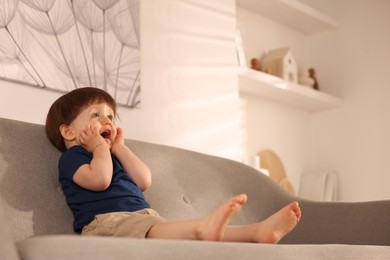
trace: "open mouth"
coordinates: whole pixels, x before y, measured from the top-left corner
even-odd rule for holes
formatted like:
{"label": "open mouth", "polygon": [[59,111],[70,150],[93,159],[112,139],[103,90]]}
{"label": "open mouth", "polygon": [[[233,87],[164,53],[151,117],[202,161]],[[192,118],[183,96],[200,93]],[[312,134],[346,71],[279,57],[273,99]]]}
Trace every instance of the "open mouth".
{"label": "open mouth", "polygon": [[110,139],[111,135],[111,131],[107,130],[108,131],[104,131],[102,134],[101,132],[101,136],[105,139]]}

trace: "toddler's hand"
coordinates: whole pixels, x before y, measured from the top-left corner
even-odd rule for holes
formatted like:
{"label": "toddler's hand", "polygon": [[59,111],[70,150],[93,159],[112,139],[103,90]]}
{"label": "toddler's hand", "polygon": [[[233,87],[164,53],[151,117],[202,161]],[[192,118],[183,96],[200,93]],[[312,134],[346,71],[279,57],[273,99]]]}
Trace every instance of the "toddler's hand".
{"label": "toddler's hand", "polygon": [[101,136],[97,127],[88,126],[80,133],[79,140],[80,144],[89,152],[91,153],[100,145],[107,145],[102,136]]}
{"label": "toddler's hand", "polygon": [[125,146],[124,140],[123,131],[121,128],[117,128],[117,133],[116,138],[111,148],[111,151],[114,155],[120,148]]}

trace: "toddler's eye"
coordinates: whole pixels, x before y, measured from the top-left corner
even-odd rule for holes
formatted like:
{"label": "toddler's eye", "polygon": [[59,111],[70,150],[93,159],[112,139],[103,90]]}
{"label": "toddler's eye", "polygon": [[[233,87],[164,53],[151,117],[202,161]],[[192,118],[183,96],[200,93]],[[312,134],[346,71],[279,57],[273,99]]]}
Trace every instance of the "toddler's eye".
{"label": "toddler's eye", "polygon": [[111,120],[112,122],[114,118],[114,116],[113,115],[108,115],[107,118]]}
{"label": "toddler's eye", "polygon": [[97,118],[101,115],[97,112],[92,114],[92,118]]}

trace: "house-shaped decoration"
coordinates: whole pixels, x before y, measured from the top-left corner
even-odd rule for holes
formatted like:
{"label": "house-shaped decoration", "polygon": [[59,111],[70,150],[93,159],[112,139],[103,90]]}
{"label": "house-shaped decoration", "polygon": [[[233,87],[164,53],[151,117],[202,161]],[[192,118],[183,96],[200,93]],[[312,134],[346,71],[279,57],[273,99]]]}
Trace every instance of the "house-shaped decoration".
{"label": "house-shaped decoration", "polygon": [[287,81],[297,83],[298,81],[298,70],[296,62],[289,48],[282,48],[280,49],[272,50],[265,54],[262,60],[262,70],[267,73],[280,77]]}

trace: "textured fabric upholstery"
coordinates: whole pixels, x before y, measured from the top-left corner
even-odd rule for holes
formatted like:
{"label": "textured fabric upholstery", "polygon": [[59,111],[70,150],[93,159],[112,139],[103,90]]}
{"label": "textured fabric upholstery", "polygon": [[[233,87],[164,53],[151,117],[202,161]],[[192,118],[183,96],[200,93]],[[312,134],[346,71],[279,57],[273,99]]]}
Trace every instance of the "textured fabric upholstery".
{"label": "textured fabric upholstery", "polygon": [[345,245],[276,245],[240,243],[227,243],[196,241],[191,241],[147,240],[126,239],[120,238],[109,239],[102,237],[89,237],[49,236],[47,237],[37,237],[33,239],[26,240],[18,244],[21,256],[26,260],[59,259],[59,260],[80,259],[107,260],[107,259],[124,260],[132,259],[143,260],[154,259],[185,260],[214,259],[227,260],[248,259],[283,260],[298,259],[296,260],[335,259],[376,259],[381,260],[388,259],[390,255],[390,247]]}
{"label": "textured fabric upholstery", "polygon": [[0,209],[0,259],[5,260],[15,260],[19,259],[19,257],[17,249],[12,235],[5,219],[3,215],[3,213]]}
{"label": "textured fabric upholstery", "polygon": [[7,218],[11,220],[10,225],[12,232],[17,240],[25,238],[33,235],[67,233],[73,233],[72,226],[72,216],[70,211],[67,206],[58,181],[57,163],[60,153],[46,140],[43,126],[25,124],[21,122],[5,120],[0,120],[0,160],[2,165],[0,169],[0,197],[3,201],[5,205],[4,213]]}

